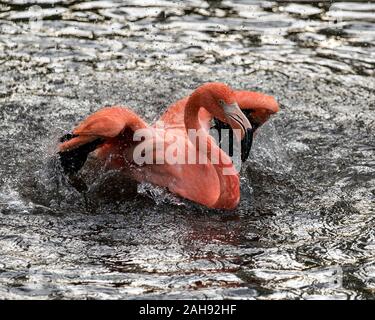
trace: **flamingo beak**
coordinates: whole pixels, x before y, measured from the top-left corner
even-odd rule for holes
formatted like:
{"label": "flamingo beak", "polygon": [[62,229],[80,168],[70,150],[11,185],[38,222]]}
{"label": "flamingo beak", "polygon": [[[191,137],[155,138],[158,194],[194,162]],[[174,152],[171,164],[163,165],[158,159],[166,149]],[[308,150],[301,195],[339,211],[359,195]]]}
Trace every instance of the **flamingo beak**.
{"label": "flamingo beak", "polygon": [[225,116],[228,123],[232,128],[238,140],[241,141],[241,157],[242,161],[246,161],[249,155],[251,148],[253,140],[253,135],[254,131],[250,122],[248,118],[244,114],[239,107],[237,103],[234,103],[229,105],[225,105],[223,109],[224,109]]}

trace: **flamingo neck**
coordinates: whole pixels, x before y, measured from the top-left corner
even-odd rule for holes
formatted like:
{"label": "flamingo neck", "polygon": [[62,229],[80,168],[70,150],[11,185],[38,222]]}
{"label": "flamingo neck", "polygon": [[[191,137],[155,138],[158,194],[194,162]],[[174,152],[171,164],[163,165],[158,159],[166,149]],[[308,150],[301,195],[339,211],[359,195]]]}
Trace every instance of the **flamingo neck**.
{"label": "flamingo neck", "polygon": [[[203,128],[199,118],[199,111],[202,105],[201,101],[203,95],[194,93],[189,99],[185,108],[184,115],[185,128],[188,135],[188,137],[195,147],[197,152],[201,152],[205,154],[203,155],[209,159],[210,159],[212,148],[209,142],[209,135],[204,128]],[[201,143],[197,139],[204,139],[206,144],[207,144],[207,148],[202,148],[205,150],[200,150]],[[188,130],[196,130],[197,135],[190,135]]]}
{"label": "flamingo neck", "polygon": [[[206,129],[202,125],[199,118],[199,111],[204,103],[201,103],[201,95],[193,94],[189,99],[186,106],[184,113],[184,117],[185,127],[188,134],[188,129],[193,129],[199,131],[199,139],[205,139],[207,146],[204,150],[206,157],[211,160],[211,154],[219,154],[219,165],[223,165],[222,161],[223,157],[228,157],[216,144]],[[190,140],[195,146],[197,151],[200,152],[198,140]],[[189,136],[189,139],[193,138]]]}
{"label": "flamingo neck", "polygon": [[[218,153],[218,163],[213,164],[220,182],[220,194],[215,205],[218,207],[233,208],[238,204],[239,198],[239,176],[231,162],[230,158],[224,151],[220,149],[209,135],[207,131],[203,129],[201,123],[199,120],[199,111],[202,105],[207,105],[207,103],[201,103],[201,97],[197,94],[193,94],[189,99],[185,108],[184,115],[184,120],[186,131],[190,129],[200,130],[204,132],[207,145],[207,149],[205,150],[207,158],[211,159],[212,153]],[[233,169],[233,175],[224,175],[223,172],[224,167]],[[200,152],[196,139],[191,141],[195,146],[197,152]],[[227,188],[229,188],[230,192],[226,192]]]}
{"label": "flamingo neck", "polygon": [[199,130],[202,128],[199,119],[198,115],[200,107],[199,99],[196,98],[198,97],[192,96],[189,99],[185,108],[184,115],[184,121],[186,130],[192,129]]}

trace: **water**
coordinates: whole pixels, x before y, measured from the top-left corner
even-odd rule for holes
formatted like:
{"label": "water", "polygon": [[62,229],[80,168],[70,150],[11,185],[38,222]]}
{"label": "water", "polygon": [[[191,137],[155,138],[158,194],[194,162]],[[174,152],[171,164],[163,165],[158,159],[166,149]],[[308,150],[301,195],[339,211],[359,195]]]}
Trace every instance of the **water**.
{"label": "water", "polygon": [[[14,299],[141,298],[198,298],[265,299],[298,298],[373,299],[375,295],[375,120],[374,69],[375,4],[369,2],[318,4],[236,0],[218,1],[138,1],[2,0],[0,6],[0,298]],[[130,106],[150,122],[155,121],[167,105],[188,93],[202,83],[213,80],[226,82],[234,87],[261,91],[277,97],[282,109],[262,130],[257,137],[251,157],[242,173],[242,202],[233,213],[209,211],[146,184],[136,190],[113,188],[116,172],[91,177],[91,188],[85,198],[66,182],[53,159],[58,137],[89,113],[105,105],[121,104]]]}

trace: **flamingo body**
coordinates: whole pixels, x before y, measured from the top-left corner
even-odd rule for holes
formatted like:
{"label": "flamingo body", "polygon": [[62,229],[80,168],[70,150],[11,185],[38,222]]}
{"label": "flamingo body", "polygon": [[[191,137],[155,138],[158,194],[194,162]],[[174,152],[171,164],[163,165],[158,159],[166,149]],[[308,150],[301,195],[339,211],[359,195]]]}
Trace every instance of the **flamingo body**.
{"label": "flamingo body", "polygon": [[[273,98],[259,94],[242,91],[235,92],[225,85],[220,83],[212,83],[201,86],[190,96],[182,99],[173,104],[160,119],[166,125],[161,129],[155,124],[150,126],[131,110],[125,107],[109,107],[101,109],[88,117],[73,130],[73,134],[59,145],[59,153],[66,164],[70,161],[74,162],[78,150],[91,146],[86,150],[91,151],[91,147],[95,148],[94,155],[107,169],[118,169],[123,174],[138,182],[146,181],[166,188],[171,192],[190,200],[211,208],[222,209],[233,209],[237,206],[240,199],[240,187],[239,174],[233,165],[229,156],[218,147],[214,139],[209,135],[210,123],[213,117],[230,124],[234,128],[251,128],[251,124],[238,107],[236,101],[243,107],[260,111],[260,117],[268,116],[278,110],[278,106],[274,104]],[[204,163],[189,163],[188,155],[194,153],[202,157],[202,151],[196,143],[190,139],[187,133],[189,129],[203,130],[205,142],[208,151]],[[138,165],[134,155],[140,144],[152,155],[153,163]],[[172,147],[175,155],[183,155],[184,161],[180,163],[163,163],[167,150]],[[134,141],[133,134],[139,130],[147,130],[149,134],[143,141]],[[242,137],[247,133],[242,131]],[[74,172],[78,170],[73,165]],[[217,159],[214,164],[212,159]],[[227,174],[223,174],[225,168]]]}

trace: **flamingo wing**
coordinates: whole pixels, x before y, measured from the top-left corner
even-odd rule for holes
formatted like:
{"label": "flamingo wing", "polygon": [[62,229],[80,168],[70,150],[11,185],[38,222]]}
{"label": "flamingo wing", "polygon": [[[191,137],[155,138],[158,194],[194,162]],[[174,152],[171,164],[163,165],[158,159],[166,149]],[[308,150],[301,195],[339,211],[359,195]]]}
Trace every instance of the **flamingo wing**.
{"label": "flamingo wing", "polygon": [[138,129],[146,128],[147,124],[137,115],[126,107],[107,107],[99,110],[88,117],[77,126],[72,132],[67,134],[60,139],[59,154],[61,163],[65,173],[73,174],[79,171],[86,161],[89,154],[98,148],[107,144],[111,141],[127,136],[129,139],[129,135],[124,135],[125,131],[135,132]]}
{"label": "flamingo wing", "polygon": [[247,91],[243,90],[235,91],[235,96],[238,103],[241,109],[251,109],[255,110],[264,109],[269,111],[275,113],[279,111],[279,106],[277,102],[274,97],[259,92]]}
{"label": "flamingo wing", "polygon": [[279,112],[279,106],[277,102],[274,97],[266,95],[262,93],[249,91],[235,91],[236,100],[240,107],[251,123],[254,130],[258,128],[268,120],[272,114]]}

